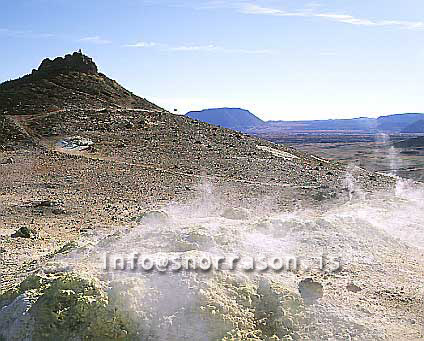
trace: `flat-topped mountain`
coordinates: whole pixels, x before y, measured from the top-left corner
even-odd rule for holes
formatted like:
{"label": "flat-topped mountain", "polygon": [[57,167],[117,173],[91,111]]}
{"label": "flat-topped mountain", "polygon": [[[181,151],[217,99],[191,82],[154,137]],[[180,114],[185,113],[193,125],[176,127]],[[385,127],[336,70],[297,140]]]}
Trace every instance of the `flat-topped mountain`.
{"label": "flat-topped mountain", "polygon": [[259,118],[250,112],[250,111],[238,108],[217,108],[215,109],[208,109],[200,111],[193,111],[186,114],[186,116],[197,120],[226,128],[237,130],[243,130],[257,126],[264,122]]}

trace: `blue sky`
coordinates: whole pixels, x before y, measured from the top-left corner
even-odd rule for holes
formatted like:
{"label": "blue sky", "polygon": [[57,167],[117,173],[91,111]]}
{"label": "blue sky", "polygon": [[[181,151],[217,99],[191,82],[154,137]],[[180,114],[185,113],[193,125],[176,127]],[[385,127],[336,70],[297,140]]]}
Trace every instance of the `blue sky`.
{"label": "blue sky", "polygon": [[17,0],[1,2],[0,20],[1,64],[0,81],[16,78],[37,67],[43,58],[59,56],[81,48],[96,61],[100,70],[132,91],[170,110],[177,108],[180,113],[211,107],[230,106],[247,108],[264,119],[308,119],[368,116],[407,112],[424,112],[422,91],[424,79],[424,0],[325,0],[316,2],[297,0],[196,0],[116,0]]}

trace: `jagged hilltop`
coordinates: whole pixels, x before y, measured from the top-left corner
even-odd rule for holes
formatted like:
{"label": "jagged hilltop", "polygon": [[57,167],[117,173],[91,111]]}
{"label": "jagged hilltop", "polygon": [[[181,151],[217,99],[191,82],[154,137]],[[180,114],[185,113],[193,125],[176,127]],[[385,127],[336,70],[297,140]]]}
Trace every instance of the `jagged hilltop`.
{"label": "jagged hilltop", "polygon": [[44,59],[38,69],[39,70],[33,70],[32,75],[40,76],[50,74],[56,73],[71,72],[78,72],[88,74],[97,74],[98,70],[97,66],[89,56],[83,55],[81,51],[75,52],[72,55],[68,54],[64,58],[60,57],[55,58],[53,61],[48,58]]}
{"label": "jagged hilltop", "polygon": [[32,74],[27,75],[19,79],[6,82],[0,84],[0,115],[34,115],[72,108],[97,108],[111,107],[118,108],[123,107],[150,110],[162,110],[159,107],[142,98],[138,97],[98,71],[96,64],[88,57],[79,52],[75,52],[71,55],[67,55],[63,58],[59,57],[53,60],[45,59],[37,70],[33,70]]}

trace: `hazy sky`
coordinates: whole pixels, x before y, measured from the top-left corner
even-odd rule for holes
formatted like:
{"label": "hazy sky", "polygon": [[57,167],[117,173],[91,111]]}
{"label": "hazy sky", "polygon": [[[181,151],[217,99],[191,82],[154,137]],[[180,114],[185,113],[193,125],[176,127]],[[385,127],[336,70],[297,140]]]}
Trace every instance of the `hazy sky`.
{"label": "hazy sky", "polygon": [[102,71],[135,93],[169,109],[178,108],[180,113],[211,107],[230,106],[246,108],[264,119],[307,119],[366,116],[406,112],[424,112],[423,98],[424,66],[424,0],[326,0],[314,2],[298,0],[253,0],[247,1],[191,0],[71,0],[1,0],[0,15],[0,42],[2,47],[0,57],[0,81],[18,77],[36,68],[44,57],[60,56],[80,48],[94,59]]}

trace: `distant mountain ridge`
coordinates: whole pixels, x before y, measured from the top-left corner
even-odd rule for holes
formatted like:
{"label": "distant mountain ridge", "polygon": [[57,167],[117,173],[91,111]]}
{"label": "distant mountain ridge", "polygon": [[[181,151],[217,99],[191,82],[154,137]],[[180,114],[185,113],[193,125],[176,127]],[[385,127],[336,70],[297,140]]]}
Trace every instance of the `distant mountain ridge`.
{"label": "distant mountain ridge", "polygon": [[406,127],[407,128],[404,128],[402,132],[405,133],[424,133],[424,119],[414,122]]}
{"label": "distant mountain ridge", "polygon": [[372,133],[384,132],[387,133],[417,133],[421,132],[424,119],[424,114],[418,113],[407,113],[405,114],[398,114],[385,116],[381,116],[377,118],[370,118],[364,117],[349,119],[343,119],[291,121],[268,121],[259,126],[249,129],[248,133],[259,134],[257,135],[283,132],[289,133],[299,131],[314,132],[332,132],[336,131],[345,132],[349,131],[353,132]]}
{"label": "distant mountain ridge", "polygon": [[187,117],[212,124],[236,130],[242,130],[246,132],[259,135],[264,134],[283,132],[289,133],[299,131],[315,132],[336,131],[347,131],[369,133],[385,132],[388,133],[424,133],[424,113],[410,113],[389,115],[376,118],[363,117],[347,119],[312,120],[290,121],[263,121],[247,110],[236,108],[218,108],[216,109],[208,109],[200,111],[193,111],[186,114]]}
{"label": "distant mountain ridge", "polygon": [[192,111],[186,114],[186,116],[200,121],[209,123],[215,125],[236,130],[243,130],[257,126],[262,124],[265,122],[247,110],[238,108],[216,108],[214,109],[208,109],[200,111]]}
{"label": "distant mountain ridge", "polygon": [[420,113],[407,113],[403,114],[398,114],[386,116],[382,116],[377,119],[378,123],[378,129],[382,131],[398,132],[402,132],[406,128],[411,125],[419,121],[424,119],[424,114]]}

